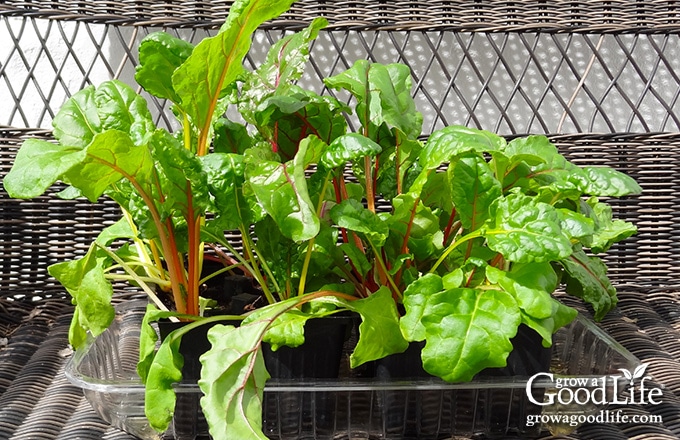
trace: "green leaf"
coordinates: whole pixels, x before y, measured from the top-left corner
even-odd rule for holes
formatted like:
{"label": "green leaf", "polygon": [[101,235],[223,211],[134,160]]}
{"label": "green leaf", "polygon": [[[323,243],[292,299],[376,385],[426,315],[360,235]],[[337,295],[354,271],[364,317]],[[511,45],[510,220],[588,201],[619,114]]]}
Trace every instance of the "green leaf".
{"label": "green leaf", "polygon": [[330,297],[320,299],[319,301],[332,303],[357,313],[361,316],[362,322],[359,327],[359,340],[350,358],[350,365],[352,369],[367,362],[382,358],[388,355],[405,351],[409,343],[403,338],[399,326],[399,317],[396,305],[390,291],[387,287],[383,287],[365,299],[351,301]]}
{"label": "green leaf", "polygon": [[537,332],[543,339],[543,344],[546,348],[552,345],[552,335],[561,328],[572,322],[578,314],[577,310],[567,306],[551,297],[552,312],[547,318],[539,319],[522,312],[522,322]]}
{"label": "green leaf", "polygon": [[446,127],[433,133],[428,139],[420,155],[419,160],[421,167],[425,170],[432,170],[449,161],[454,157],[470,151],[474,151],[480,153],[486,153],[501,150],[505,147],[506,142],[502,137],[487,131],[461,126],[453,126]]}
{"label": "green leaf", "polygon": [[409,139],[414,139],[420,135],[422,124],[422,116],[415,108],[415,104],[411,95],[411,83],[410,70],[407,65],[399,64],[384,65],[363,60],[358,60],[351,68],[333,77],[324,79],[325,84],[331,88],[348,90],[358,100],[356,112],[363,126],[373,130],[385,124],[391,129],[395,128],[399,130]]}
{"label": "green leaf", "polygon": [[553,300],[550,294],[557,288],[558,278],[550,263],[530,263],[526,264],[514,264],[510,271],[506,272],[490,266],[486,268],[486,273],[490,282],[497,284],[504,290],[513,296],[522,310],[528,315],[537,319],[545,319],[550,317],[553,311]]}
{"label": "green leaf", "polygon": [[243,324],[239,327],[218,325],[209,330],[208,338],[212,345],[211,349],[200,357],[203,366],[199,386],[204,395],[201,399],[201,406],[209,425],[209,430],[212,437],[218,439],[259,439],[266,440],[266,436],[262,433],[262,402],[265,383],[270,377],[266,369],[261,351],[261,340],[269,324],[269,320],[261,320]]}
{"label": "green leaf", "polygon": [[86,152],[78,148],[64,146],[37,139],[28,139],[23,143],[16,156],[13,166],[4,178],[3,183],[5,189],[11,198],[32,198],[40,196],[51,186],[73,167],[82,162],[86,156]]}
{"label": "green leaf", "polygon": [[174,72],[190,55],[193,50],[194,46],[188,42],[170,35],[164,32],[155,32],[146,36],[139,45],[139,64],[136,68],[135,79],[139,85],[143,87],[150,94],[163,99],[168,99],[175,103],[179,103],[180,99],[175,92],[172,82],[172,76]]}
{"label": "green leaf", "polygon": [[298,242],[307,240],[317,235],[320,229],[320,221],[316,213],[316,208],[312,203],[308,193],[305,172],[306,144],[303,143],[294,160],[283,164],[269,161],[264,161],[254,164],[249,164],[246,168],[246,176],[257,199],[265,210],[276,222],[284,235]]}
{"label": "green leaf", "polygon": [[486,368],[505,366],[507,357],[513,347],[509,339],[515,336],[521,320],[521,315],[515,299],[506,292],[494,290],[480,290],[459,288],[437,293],[428,297],[422,320],[425,331],[426,344],[422,352],[423,367],[428,372],[450,382],[463,382],[470,381],[476,373]]}
{"label": "green leaf", "polygon": [[[154,128],[145,101],[129,87],[117,80],[103,82],[97,89],[89,87],[78,92],[63,105],[53,121],[55,137],[59,140],[59,145],[37,140],[27,140],[18,153],[14,166],[6,178],[4,183],[9,193],[17,197],[35,197],[41,194],[58,179],[68,181],[90,199],[94,201],[108,185],[117,181],[122,177],[122,172],[137,173],[137,166],[130,164],[144,162],[149,158],[140,150],[147,142]],[[111,169],[105,170],[105,165]]]}
{"label": "green leaf", "polygon": [[508,158],[510,163],[516,164],[522,162],[532,165],[539,165],[552,160],[560,155],[556,146],[544,135],[531,135],[529,136],[521,137],[511,140],[503,150],[503,154]]}
{"label": "green leaf", "polygon": [[93,245],[85,256],[80,259],[58,263],[48,267],[49,274],[57,279],[67,290],[72,297],[76,308],[69,334],[74,338],[70,342],[77,350],[84,341],[83,334],[89,330],[95,338],[108,328],[114,317],[115,313],[111,301],[113,294],[113,288],[105,276],[103,266],[103,259],[96,257],[96,247]]}
{"label": "green leaf", "polygon": [[145,384],[145,414],[152,428],[160,432],[166,431],[173,416],[176,400],[176,395],[172,385],[183,380],[181,371],[185,361],[179,351],[181,336],[173,332],[162,342],[149,368]]}
{"label": "green leaf", "polygon": [[483,231],[487,239],[489,247],[493,250],[501,253],[507,261],[520,263],[556,261],[565,258],[571,254],[572,250],[569,238],[564,234],[560,226],[560,219],[555,209],[548,204],[536,202],[529,197],[516,193],[497,200],[491,206],[491,218]]}
{"label": "green leaf", "polygon": [[309,58],[309,47],[311,42],[316,39],[320,31],[328,25],[328,19],[321,17],[316,17],[312,21],[306,28],[285,37],[272,46],[269,52],[266,60],[257,70],[256,74],[259,78],[259,80],[273,87],[279,84],[293,83],[301,78],[303,74],[305,66]]}
{"label": "green leaf", "polygon": [[95,202],[109,186],[124,178],[132,178],[141,183],[149,183],[154,164],[146,146],[137,146],[126,132],[115,130],[110,130],[103,133],[95,135],[91,143],[86,149],[87,157],[79,166],[71,168],[65,175],[70,184],[80,190],[90,201]]}
{"label": "green leaf", "polygon": [[246,122],[257,123],[258,115],[267,107],[264,103],[267,98],[276,95],[283,97],[291,96],[291,90],[301,90],[290,86],[302,77],[305,66],[309,58],[309,45],[318,35],[319,31],[329,24],[325,18],[315,18],[307,28],[284,37],[271,46],[264,62],[253,72],[246,73],[246,78],[242,88],[239,100],[239,109]]}
{"label": "green leaf", "polygon": [[282,346],[297,347],[303,344],[305,340],[304,335],[304,326],[309,319],[313,317],[296,308],[277,317],[271,325],[264,337],[263,341],[269,343],[273,351],[277,350]]}
{"label": "green leaf", "polygon": [[610,249],[612,245],[633,235],[637,232],[636,226],[623,220],[613,219],[612,207],[607,204],[598,202],[597,198],[592,198],[587,201],[588,206],[592,208],[591,218],[595,220],[596,224],[594,233],[590,247],[594,253],[598,253],[605,252]]}
{"label": "green leaf", "polygon": [[348,199],[333,207],[330,211],[330,215],[333,220],[339,227],[362,234],[374,247],[381,247],[385,242],[389,233],[388,225],[377,215],[363,206],[360,202],[352,199]]}
{"label": "green leaf", "polygon": [[54,135],[61,145],[82,149],[86,147],[91,141],[94,135],[102,131],[102,127],[101,123],[95,102],[95,86],[89,86],[77,92],[62,105],[53,120]]}
{"label": "green leaf", "polygon": [[158,177],[161,183],[163,195],[159,198],[163,200],[162,209],[167,217],[179,212],[185,219],[194,216],[204,213],[209,203],[209,192],[206,173],[203,168],[201,158],[185,148],[183,144],[175,139],[171,134],[164,130],[157,130],[152,139],[153,156],[157,164]]}
{"label": "green leaf", "polygon": [[521,187],[527,190],[534,186],[534,192],[537,188],[548,187],[553,188],[555,192],[574,193],[576,197],[580,196],[578,185],[575,181],[576,176],[583,174],[580,168],[570,162],[559,153],[555,145],[546,137],[541,135],[514,139],[503,152],[512,163],[504,176],[503,188]]}
{"label": "green leaf", "polygon": [[566,286],[567,292],[582,299],[588,303],[593,307],[596,321],[602,319],[608,311],[615,307],[618,301],[616,294],[616,289],[613,287],[606,274],[607,269],[605,265],[599,258],[586,255],[583,250],[576,250],[570,257],[559,261],[565,270]]}
{"label": "green leaf", "polygon": [[216,36],[203,39],[195,48],[192,53],[182,65],[175,70],[172,79],[174,89],[181,100],[181,106],[191,117],[195,125],[202,129],[207,128],[211,122],[218,101],[224,94],[227,88],[243,71],[243,60],[251,45],[251,36],[260,25],[286,11],[292,5],[292,0],[236,0],[232,5],[227,19]]}
{"label": "green leaf", "polygon": [[408,233],[408,252],[414,256],[417,261],[424,261],[435,253],[441,242],[439,223],[439,219],[431,209],[423,205],[416,196],[411,193],[407,193],[395,197],[392,202],[394,212],[390,215],[382,215],[390,230],[390,239],[397,241],[392,253],[395,255],[390,255],[389,249],[385,249],[389,259],[399,254],[404,240]]}
{"label": "green leaf", "polygon": [[366,157],[373,157],[382,151],[382,147],[370,139],[357,133],[350,133],[339,137],[332,141],[322,156],[320,161],[323,166],[329,169],[343,167],[348,163]]}
{"label": "green leaf", "polygon": [[285,95],[276,95],[266,99],[257,109],[256,113],[253,117],[255,125],[264,138],[271,143],[275,151],[285,159],[290,159],[295,155],[301,142],[310,135],[316,136],[328,144],[346,132],[347,125],[343,112],[345,106],[334,98],[325,96],[320,96],[312,92],[306,91],[295,85],[291,85]]}
{"label": "green leaf", "polygon": [[354,269],[364,278],[372,268],[372,266],[367,257],[365,253],[360,250],[357,246],[352,243],[342,243],[340,246],[341,249],[347,256]]}
{"label": "green leaf", "polygon": [[76,348],[81,347],[86,343],[88,334],[84,327],[81,323],[80,314],[80,310],[77,308],[75,308],[73,314],[70,324],[69,329],[68,336],[68,340],[72,347]]}
{"label": "green leaf", "polygon": [[426,310],[428,299],[435,294],[444,291],[444,287],[442,278],[435,274],[426,274],[409,285],[404,291],[404,295],[403,304],[406,311],[405,315],[400,320],[400,328],[402,333],[407,341],[421,341],[425,339],[426,335],[426,331],[422,322],[423,316]]}
{"label": "green leaf", "polygon": [[214,124],[215,136],[213,144],[215,153],[230,153],[241,154],[253,146],[253,140],[248,132],[247,128],[241,124],[233,122],[225,118],[221,118]]}
{"label": "green leaf", "polygon": [[143,383],[146,383],[152,364],[153,364],[156,351],[156,344],[158,337],[156,330],[151,325],[151,323],[177,315],[177,312],[159,310],[152,304],[148,304],[146,310],[145,314],[140,327],[140,335],[139,360],[137,366],[137,371]]}
{"label": "green leaf", "polygon": [[601,167],[588,166],[580,168],[583,172],[572,176],[578,182],[583,193],[595,196],[605,196],[618,197],[630,195],[637,195],[641,193],[642,189],[633,178],[612,168],[606,167]]}
{"label": "green leaf", "polygon": [[101,131],[117,130],[128,134],[135,145],[140,146],[145,145],[154,131],[155,127],[146,102],[134,89],[117,79],[105,82],[98,86],[94,94],[94,99],[101,125]]}
{"label": "green leaf", "polygon": [[489,217],[489,206],[502,195],[501,183],[495,177],[487,162],[480,155],[467,153],[457,158],[449,169],[449,183],[451,187],[450,194],[463,226],[469,232],[478,229]]}
{"label": "green leaf", "polygon": [[227,230],[235,230],[242,226],[254,223],[262,219],[262,212],[253,209],[257,203],[253,196],[248,197],[244,192],[245,174],[245,164],[243,156],[238,154],[212,153],[201,158],[207,180],[208,188],[213,200],[216,219],[222,229]]}
{"label": "green leaf", "polygon": [[584,241],[589,240],[595,232],[595,224],[593,220],[582,214],[568,209],[556,209],[560,218],[560,224],[562,229],[569,238],[575,238]]}
{"label": "green leaf", "polygon": [[350,367],[354,368],[367,362],[383,358],[388,355],[405,351],[409,344],[403,338],[399,329],[399,317],[394,300],[388,288],[384,287],[368,297],[360,300],[346,302],[347,308],[361,315],[362,321],[359,327],[360,338],[350,358]]}

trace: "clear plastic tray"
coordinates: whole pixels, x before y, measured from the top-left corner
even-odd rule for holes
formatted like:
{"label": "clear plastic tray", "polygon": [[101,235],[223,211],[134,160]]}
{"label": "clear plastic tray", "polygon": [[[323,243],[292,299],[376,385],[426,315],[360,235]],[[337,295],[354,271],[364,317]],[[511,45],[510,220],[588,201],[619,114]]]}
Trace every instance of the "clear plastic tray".
{"label": "clear plastic tray", "polygon": [[[489,437],[502,437],[513,433],[525,438],[538,435],[542,429],[575,429],[576,426],[547,426],[540,423],[526,424],[529,418],[534,420],[541,414],[592,413],[603,410],[603,405],[571,406],[561,405],[538,406],[527,398],[527,377],[499,377],[475,380],[468,383],[453,384],[431,379],[386,382],[373,379],[347,379],[308,382],[292,381],[270,381],[266,387],[263,409],[263,427],[267,436],[273,439],[434,439],[483,434]],[[207,426],[200,416],[189,429],[158,433],[150,427],[144,415],[144,388],[136,373],[139,327],[146,305],[142,302],[129,302],[118,308],[118,315],[111,327],[101,335],[88,341],[87,346],[73,355],[66,368],[66,374],[70,381],[81,388],[97,413],[109,423],[143,439],[179,438],[207,438]],[[572,376],[604,381],[607,394],[611,392],[621,367],[633,372],[640,361],[590,321],[579,317],[571,325],[560,330],[554,336],[551,371],[557,377]],[[200,390],[196,384],[177,384],[176,389],[182,406],[176,413],[200,414],[199,407]],[[546,379],[534,383],[535,397],[554,389],[555,383]]]}

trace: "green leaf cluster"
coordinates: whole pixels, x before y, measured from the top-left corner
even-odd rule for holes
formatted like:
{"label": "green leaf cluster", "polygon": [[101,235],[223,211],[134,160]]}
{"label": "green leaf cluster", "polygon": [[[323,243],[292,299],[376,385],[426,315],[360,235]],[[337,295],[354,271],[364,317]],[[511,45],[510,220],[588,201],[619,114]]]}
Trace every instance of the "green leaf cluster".
{"label": "green leaf cluster", "polygon": [[[560,285],[592,306],[598,320],[617,303],[616,292],[598,255],[636,232],[635,226],[616,217],[604,198],[633,196],[642,190],[633,179],[611,168],[573,165],[544,135],[508,140],[491,132],[452,125],[422,137],[422,115],[416,110],[409,68],[402,64],[384,65],[361,60],[345,71],[325,79],[326,87],[352,96],[352,106],[300,86],[312,43],[328,23],[323,18],[273,44],[265,61],[251,72],[242,65],[256,28],[290,8],[292,0],[236,0],[218,34],[193,45],[165,33],[152,33],[141,42],[136,80],[149,94],[171,101],[179,129],[173,132],[155,127],[143,97],[117,80],[81,90],[66,102],[54,119],[55,143],[31,139],[25,142],[3,184],[11,197],[36,198],[59,180],[69,185],[63,196],[114,199],[122,207],[122,220],[103,231],[84,257],[52,266],[49,271],[70,292],[77,307],[69,335],[73,346],[82,346],[88,333],[101,334],[113,319],[111,282],[125,280],[145,290],[158,306],[173,303],[173,311],[149,308],[143,327],[139,372],[147,386],[147,414],[154,428],[164,431],[172,417],[175,401],[172,385],[181,380],[182,357],[178,354],[179,341],[188,330],[225,317],[202,318],[200,294],[202,266],[206,245],[221,249],[227,269],[252,278],[261,287],[268,304],[246,316],[241,326],[217,326],[208,333],[213,348],[202,357],[202,405],[214,439],[263,438],[260,419],[264,384],[269,377],[260,352],[263,340],[276,348],[304,344],[304,324],[310,319],[348,311],[360,316],[359,341],[350,359],[353,367],[405,350],[410,342],[425,342],[422,359],[425,370],[448,381],[467,381],[484,368],[504,366],[520,323],[534,329],[549,346],[555,331],[570,322],[577,313],[551,296]],[[158,345],[151,323],[170,316],[193,322]],[[347,129],[351,112],[361,125],[355,133]],[[240,247],[226,239],[225,230],[238,234]],[[227,108],[237,111],[244,123],[227,118]]]}

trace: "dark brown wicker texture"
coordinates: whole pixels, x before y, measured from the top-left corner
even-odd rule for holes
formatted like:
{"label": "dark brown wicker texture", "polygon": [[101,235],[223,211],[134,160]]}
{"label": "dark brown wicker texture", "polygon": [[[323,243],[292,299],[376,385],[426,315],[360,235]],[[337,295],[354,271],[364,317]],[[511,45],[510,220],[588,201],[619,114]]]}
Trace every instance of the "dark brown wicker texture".
{"label": "dark brown wicker texture", "polygon": [[[286,15],[265,25],[247,62],[256,64],[270,43],[287,30],[300,28],[321,14],[331,22],[312,50],[312,64],[304,81],[322,90],[321,78],[341,71],[358,59],[407,63],[413,70],[415,99],[425,115],[427,132],[455,123],[489,129],[508,136],[546,132],[573,162],[609,165],[634,176],[644,188],[643,195],[613,202],[618,214],[638,225],[639,234],[612,249],[606,256],[612,278],[620,288],[621,307],[607,318],[602,326],[649,366],[649,371],[666,387],[663,405],[626,408],[630,413],[663,415],[665,424],[592,425],[566,438],[603,439],[628,438],[680,439],[680,262],[680,2],[651,0],[513,1],[376,0],[353,1],[301,0]],[[46,273],[48,264],[83,253],[95,234],[116,219],[117,208],[109,201],[94,205],[47,196],[31,201],[11,200],[0,189],[0,439],[131,439],[95,417],[79,391],[67,383],[62,373],[67,353],[66,336],[71,310],[65,294]],[[21,140],[34,136],[50,139],[50,120],[65,98],[88,84],[115,77],[131,83],[137,56],[134,47],[145,34],[163,28],[195,42],[213,33],[227,14],[231,1],[67,0],[0,1],[0,33],[7,48],[0,55],[0,180],[8,170]],[[168,125],[166,103],[150,100],[160,125]]]}
{"label": "dark brown wicker texture", "polygon": [[[603,2],[598,0],[564,1],[510,1],[492,0],[458,1],[428,0],[407,1],[373,0],[359,1],[299,0],[289,12],[268,24],[273,28],[303,26],[319,15],[330,17],[333,28],[350,29],[435,29],[504,32],[542,31],[549,32],[677,32],[680,24],[680,15],[674,2],[654,0],[644,2],[617,0]],[[68,20],[83,20],[120,25],[147,25],[177,27],[219,27],[225,18],[232,1],[160,1],[126,0],[113,1],[99,0],[71,1],[59,0],[5,1],[0,10],[5,15],[29,15],[35,17]]]}

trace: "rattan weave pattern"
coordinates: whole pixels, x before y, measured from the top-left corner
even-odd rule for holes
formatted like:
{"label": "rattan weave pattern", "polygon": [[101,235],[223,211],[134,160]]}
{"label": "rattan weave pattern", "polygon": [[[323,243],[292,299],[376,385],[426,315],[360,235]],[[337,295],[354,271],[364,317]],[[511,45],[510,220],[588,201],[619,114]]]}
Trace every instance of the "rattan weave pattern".
{"label": "rattan weave pattern", "polygon": [[[639,230],[638,234],[612,248],[604,257],[610,269],[609,275],[616,283],[629,282],[653,285],[674,284],[680,277],[677,263],[680,259],[680,221],[677,215],[680,204],[680,133],[626,133],[622,134],[605,134],[556,135],[551,137],[561,151],[572,161],[583,164],[611,166],[629,174],[643,186],[643,195],[610,201],[617,215],[636,224]],[[85,202],[60,200],[52,194],[28,201],[9,199],[3,188],[0,192],[2,207],[0,214],[0,295],[24,295],[14,289],[40,286],[54,286],[55,281],[49,277],[46,269],[48,265],[84,254],[94,238],[103,227],[116,221],[118,209],[110,199],[94,205]],[[41,131],[0,128],[0,179],[8,171],[19,143],[28,136],[49,136],[49,132]],[[35,293],[40,294],[41,287]]]}
{"label": "rattan weave pattern", "polygon": [[[63,375],[63,369],[69,355],[64,350],[71,308],[62,300],[49,300],[34,304],[41,314],[30,318],[28,309],[21,316],[23,324],[17,331],[7,348],[0,350],[0,403],[6,406],[0,407],[0,438],[11,440],[75,440],[135,440],[131,436],[108,425],[97,416],[83,396],[81,390],[69,385]],[[545,433],[541,440],[574,439],[606,440],[617,439],[657,439],[670,440],[680,438],[680,356],[677,345],[680,334],[680,286],[655,289],[637,285],[620,285],[619,290],[620,303],[618,308],[604,319],[601,326],[642,361],[649,364],[647,371],[654,379],[650,386],[663,385],[662,405],[631,405],[621,409],[625,414],[642,416],[661,415],[664,423],[593,424],[580,427],[576,432],[566,435],[555,436]],[[587,315],[587,310],[577,300],[564,299]],[[0,312],[0,325],[5,316]]]}
{"label": "rattan weave pattern", "polygon": [[[462,1],[424,0],[375,0],[360,2],[354,1],[298,0],[290,11],[267,25],[273,28],[303,26],[319,15],[328,16],[334,28],[417,29],[432,29],[493,31],[608,32],[660,32],[677,31],[680,18],[675,2],[652,0],[643,2],[618,0],[604,2],[597,0],[565,1],[513,1],[491,0]],[[83,20],[121,25],[125,24],[179,27],[220,27],[232,2],[228,0],[199,1],[95,0],[73,2],[62,0],[5,0],[0,6],[0,11],[7,15],[30,15],[36,17],[67,20]]]}
{"label": "rattan weave pattern", "polygon": [[[67,259],[72,259],[85,253],[94,239],[102,229],[118,220],[119,210],[112,200],[95,205],[82,201],[62,200],[53,195],[56,190],[50,190],[50,194],[31,200],[12,200],[2,188],[0,194],[0,296],[10,296],[23,297],[27,295],[43,296],[57,282],[49,276],[46,270],[48,265]],[[49,132],[38,130],[18,130],[0,127],[0,181],[9,170],[19,145],[27,137],[47,138]]]}

